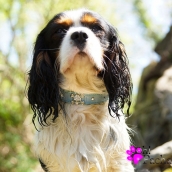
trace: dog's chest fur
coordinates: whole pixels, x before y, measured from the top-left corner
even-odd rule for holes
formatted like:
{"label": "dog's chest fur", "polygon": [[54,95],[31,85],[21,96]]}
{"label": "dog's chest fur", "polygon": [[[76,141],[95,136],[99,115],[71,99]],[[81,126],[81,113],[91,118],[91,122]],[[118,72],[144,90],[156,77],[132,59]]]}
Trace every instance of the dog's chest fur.
{"label": "dog's chest fur", "polygon": [[123,157],[125,158],[124,153],[128,146],[129,148],[129,140],[127,132],[127,128],[123,119],[121,117],[120,121],[116,118],[110,117],[106,108],[107,105],[101,106],[103,105],[96,106],[94,105],[90,107],[81,105],[79,107],[75,105],[65,105],[66,113],[69,115],[65,118],[61,113],[58,119],[49,126],[44,128],[37,133],[36,152],[39,158],[45,163],[48,170],[52,172],[56,172],[60,171],[67,172],[79,171],[83,170],[84,172],[89,169],[92,171],[102,171],[101,169],[112,166],[111,162],[112,156],[117,156],[113,158],[114,163]]}

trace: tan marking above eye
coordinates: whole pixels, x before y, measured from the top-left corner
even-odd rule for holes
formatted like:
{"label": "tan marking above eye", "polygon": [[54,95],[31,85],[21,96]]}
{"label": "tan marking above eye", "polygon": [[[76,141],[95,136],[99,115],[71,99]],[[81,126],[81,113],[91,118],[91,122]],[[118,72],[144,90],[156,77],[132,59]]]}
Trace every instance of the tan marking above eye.
{"label": "tan marking above eye", "polygon": [[69,18],[61,17],[63,18],[61,18],[57,20],[55,20],[55,23],[67,26],[71,26],[73,23],[73,21]]}
{"label": "tan marking above eye", "polygon": [[81,23],[89,23],[87,24],[91,23],[89,24],[93,23],[96,23],[97,21],[97,19],[91,15],[89,14],[84,14],[82,18],[81,19]]}

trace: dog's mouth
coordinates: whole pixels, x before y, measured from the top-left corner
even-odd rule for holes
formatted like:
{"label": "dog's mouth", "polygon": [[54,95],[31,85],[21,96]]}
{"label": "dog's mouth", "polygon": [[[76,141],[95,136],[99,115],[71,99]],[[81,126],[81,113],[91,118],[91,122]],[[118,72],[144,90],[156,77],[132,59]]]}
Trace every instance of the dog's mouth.
{"label": "dog's mouth", "polygon": [[73,63],[72,61],[71,65],[79,65],[80,66],[89,65],[93,66],[94,64],[94,63],[90,55],[88,55],[90,54],[83,51],[80,51],[77,53],[76,54],[73,58]]}
{"label": "dog's mouth", "polygon": [[85,52],[81,51],[76,54],[80,55],[82,57],[88,56]]}
{"label": "dog's mouth", "polygon": [[72,51],[67,55],[69,55],[62,67],[61,69],[61,73],[63,74],[72,69],[72,71],[78,71],[79,69],[79,68],[84,70],[93,69],[97,71],[99,71],[103,69],[102,62],[94,59],[98,59],[95,52],[95,54],[93,54],[91,50],[90,52],[88,48],[84,48],[83,50],[80,50],[76,47],[74,47]]}
{"label": "dog's mouth", "polygon": [[78,51],[78,49],[75,53],[71,53],[66,62],[65,67],[63,67],[64,71],[63,69],[63,73],[68,69],[72,68],[73,66],[78,67],[76,66],[84,67],[84,65],[89,65],[87,64],[91,63],[91,58],[87,53],[83,51]]}

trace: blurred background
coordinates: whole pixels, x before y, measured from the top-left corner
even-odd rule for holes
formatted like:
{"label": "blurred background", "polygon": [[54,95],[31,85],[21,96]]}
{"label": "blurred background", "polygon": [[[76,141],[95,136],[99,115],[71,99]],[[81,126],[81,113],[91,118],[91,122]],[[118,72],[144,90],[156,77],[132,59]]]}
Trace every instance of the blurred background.
{"label": "blurred background", "polygon": [[132,136],[134,145],[147,148],[150,147],[151,155],[155,157],[161,155],[166,158],[171,159],[171,164],[141,164],[136,167],[138,171],[142,169],[147,169],[153,172],[172,172],[172,77],[172,0],[72,0],[49,0],[45,1],[41,0],[0,0],[0,172],[41,172],[38,162],[34,157],[33,146],[34,135],[35,129],[32,123],[32,112],[29,106],[25,92],[28,74],[32,60],[32,52],[35,40],[37,35],[54,15],[62,11],[83,7],[97,12],[116,27],[120,37],[126,48],[134,86],[133,91],[133,101],[131,111],[132,115],[127,121],[129,126],[136,132]]}

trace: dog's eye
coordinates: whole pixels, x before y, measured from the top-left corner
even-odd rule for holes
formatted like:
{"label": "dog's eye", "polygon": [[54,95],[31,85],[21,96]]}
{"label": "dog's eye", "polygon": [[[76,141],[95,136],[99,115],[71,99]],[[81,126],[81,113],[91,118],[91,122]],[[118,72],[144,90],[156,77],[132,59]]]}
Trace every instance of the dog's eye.
{"label": "dog's eye", "polygon": [[96,32],[101,31],[102,31],[102,28],[98,25],[94,25],[90,27],[91,30],[96,33]]}
{"label": "dog's eye", "polygon": [[58,29],[57,29],[55,33],[61,34],[65,34],[66,33],[66,29],[60,28]]}

